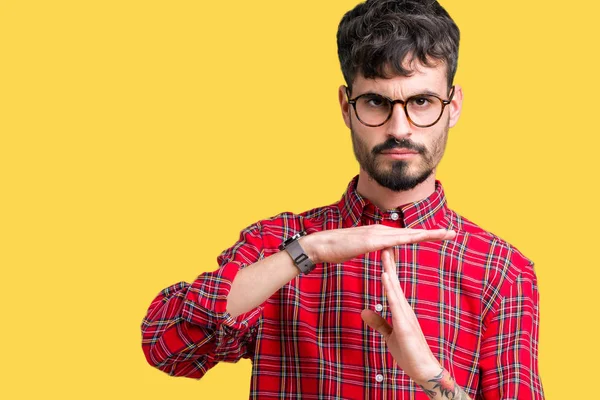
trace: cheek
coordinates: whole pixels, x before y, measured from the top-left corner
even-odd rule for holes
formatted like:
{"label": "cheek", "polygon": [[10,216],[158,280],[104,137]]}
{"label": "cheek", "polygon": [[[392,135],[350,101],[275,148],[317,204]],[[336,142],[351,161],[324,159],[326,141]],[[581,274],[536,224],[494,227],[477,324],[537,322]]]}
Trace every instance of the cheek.
{"label": "cheek", "polygon": [[447,133],[442,132],[442,134],[436,137],[432,142],[430,146],[431,156],[435,161],[439,161],[441,158],[444,152],[446,144],[447,138]]}
{"label": "cheek", "polygon": [[438,162],[442,155],[444,151],[446,138],[448,136],[443,133],[445,132],[433,131],[425,132],[418,138],[423,139],[419,141],[414,143],[418,143],[426,148],[425,161],[428,163],[433,163]]}
{"label": "cheek", "polygon": [[[361,130],[362,129],[352,129],[354,139],[359,143],[366,149],[370,152],[373,148],[375,146],[383,142],[383,140],[378,141],[377,139],[378,137],[377,132]],[[356,126],[353,128],[357,128]]]}

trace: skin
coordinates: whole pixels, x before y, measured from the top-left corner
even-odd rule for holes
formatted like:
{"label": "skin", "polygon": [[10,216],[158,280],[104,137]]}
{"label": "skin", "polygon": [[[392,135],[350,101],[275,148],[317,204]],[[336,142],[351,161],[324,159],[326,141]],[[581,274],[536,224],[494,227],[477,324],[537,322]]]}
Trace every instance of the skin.
{"label": "skin", "polygon": [[[379,127],[367,127],[357,119],[353,108],[348,104],[345,86],[339,86],[338,95],[343,118],[347,127],[351,130],[357,158],[361,166],[357,191],[381,209],[390,209],[428,197],[435,189],[435,171],[443,155],[449,128],[455,126],[458,121],[462,107],[463,92],[460,86],[456,85],[452,101],[445,109],[440,121],[431,127],[422,128],[412,125],[405,115],[401,105],[396,103],[391,119]],[[411,189],[397,192],[382,186],[375,181],[362,166],[361,157],[366,157],[376,145],[380,145],[390,138],[412,142],[417,146],[425,149],[426,155],[419,154],[402,160],[408,164],[407,175],[416,176],[430,169],[431,173],[423,182]],[[448,92],[445,65],[439,64],[434,68],[428,68],[417,63],[413,66],[414,74],[408,77],[398,76],[387,79],[380,78],[367,79],[359,75],[355,78],[351,95],[353,98],[361,94],[371,92],[381,94],[394,99],[405,99],[410,96],[428,91],[433,92],[443,99],[447,99]],[[399,160],[383,155],[376,155],[375,159],[382,174],[391,171],[393,163]]]}

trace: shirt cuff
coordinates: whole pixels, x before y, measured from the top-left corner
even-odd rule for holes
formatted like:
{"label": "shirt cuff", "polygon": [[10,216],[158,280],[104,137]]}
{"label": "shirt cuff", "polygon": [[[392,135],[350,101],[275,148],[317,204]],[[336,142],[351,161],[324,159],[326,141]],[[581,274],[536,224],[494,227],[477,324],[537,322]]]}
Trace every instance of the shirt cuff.
{"label": "shirt cuff", "polygon": [[257,323],[262,313],[262,307],[258,307],[234,318],[226,311],[227,303],[227,297],[230,291],[233,280],[243,265],[238,262],[228,262],[216,271],[202,274],[191,285],[186,295],[182,314],[183,318],[193,324],[201,326],[210,331],[220,331],[227,336],[240,336],[246,333],[250,327]]}

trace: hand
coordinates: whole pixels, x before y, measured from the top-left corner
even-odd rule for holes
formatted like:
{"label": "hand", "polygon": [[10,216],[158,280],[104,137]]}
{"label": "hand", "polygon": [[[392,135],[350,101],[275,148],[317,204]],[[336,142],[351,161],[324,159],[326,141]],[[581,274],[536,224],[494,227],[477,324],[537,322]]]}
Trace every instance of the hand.
{"label": "hand", "polygon": [[400,368],[418,384],[426,382],[438,374],[442,368],[430,349],[423,334],[418,321],[411,306],[407,301],[399,284],[392,249],[387,248],[382,253],[382,261],[384,269],[382,279],[392,316],[392,326],[381,316],[370,310],[363,310],[361,316],[365,323],[383,335],[389,350]]}
{"label": "hand", "polygon": [[327,262],[332,263],[339,263],[344,262],[363,254],[399,245],[438,240],[452,240],[456,235],[454,231],[444,229],[430,230],[395,228],[382,225],[370,225],[351,228],[327,230],[311,234],[300,239],[300,243],[311,259],[315,263]]}

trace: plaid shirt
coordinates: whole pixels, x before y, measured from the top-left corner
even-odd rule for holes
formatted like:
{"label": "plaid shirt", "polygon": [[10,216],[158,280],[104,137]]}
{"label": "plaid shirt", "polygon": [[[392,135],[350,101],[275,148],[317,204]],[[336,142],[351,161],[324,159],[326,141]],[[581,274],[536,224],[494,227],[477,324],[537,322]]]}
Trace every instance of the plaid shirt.
{"label": "plaid shirt", "polygon": [[250,393],[252,399],[300,398],[305,399],[428,399],[425,394],[394,362],[381,335],[364,324],[359,312],[368,307],[391,321],[381,278],[380,252],[372,252],[341,264],[320,263],[310,275],[296,277],[259,307],[233,319],[226,311],[226,297],[238,270],[276,252],[284,239],[302,230],[309,232],[373,224],[425,229],[446,228],[458,231],[455,240],[397,246],[396,256],[400,284],[419,321],[425,337],[433,353],[461,387],[474,399],[543,399],[543,392],[538,370],[538,293],[533,264],[514,247],[448,209],[441,184],[437,181],[435,192],[424,200],[392,210],[381,211],[357,193],[355,177],[340,202],[300,214],[285,213],[257,223],[242,231],[238,242],[218,257],[219,270],[202,274],[191,284],[181,282],[163,290],[152,303],[142,325],[143,349],[149,363],[172,375],[200,378],[219,361],[235,362],[242,358],[251,358],[253,365]]}

